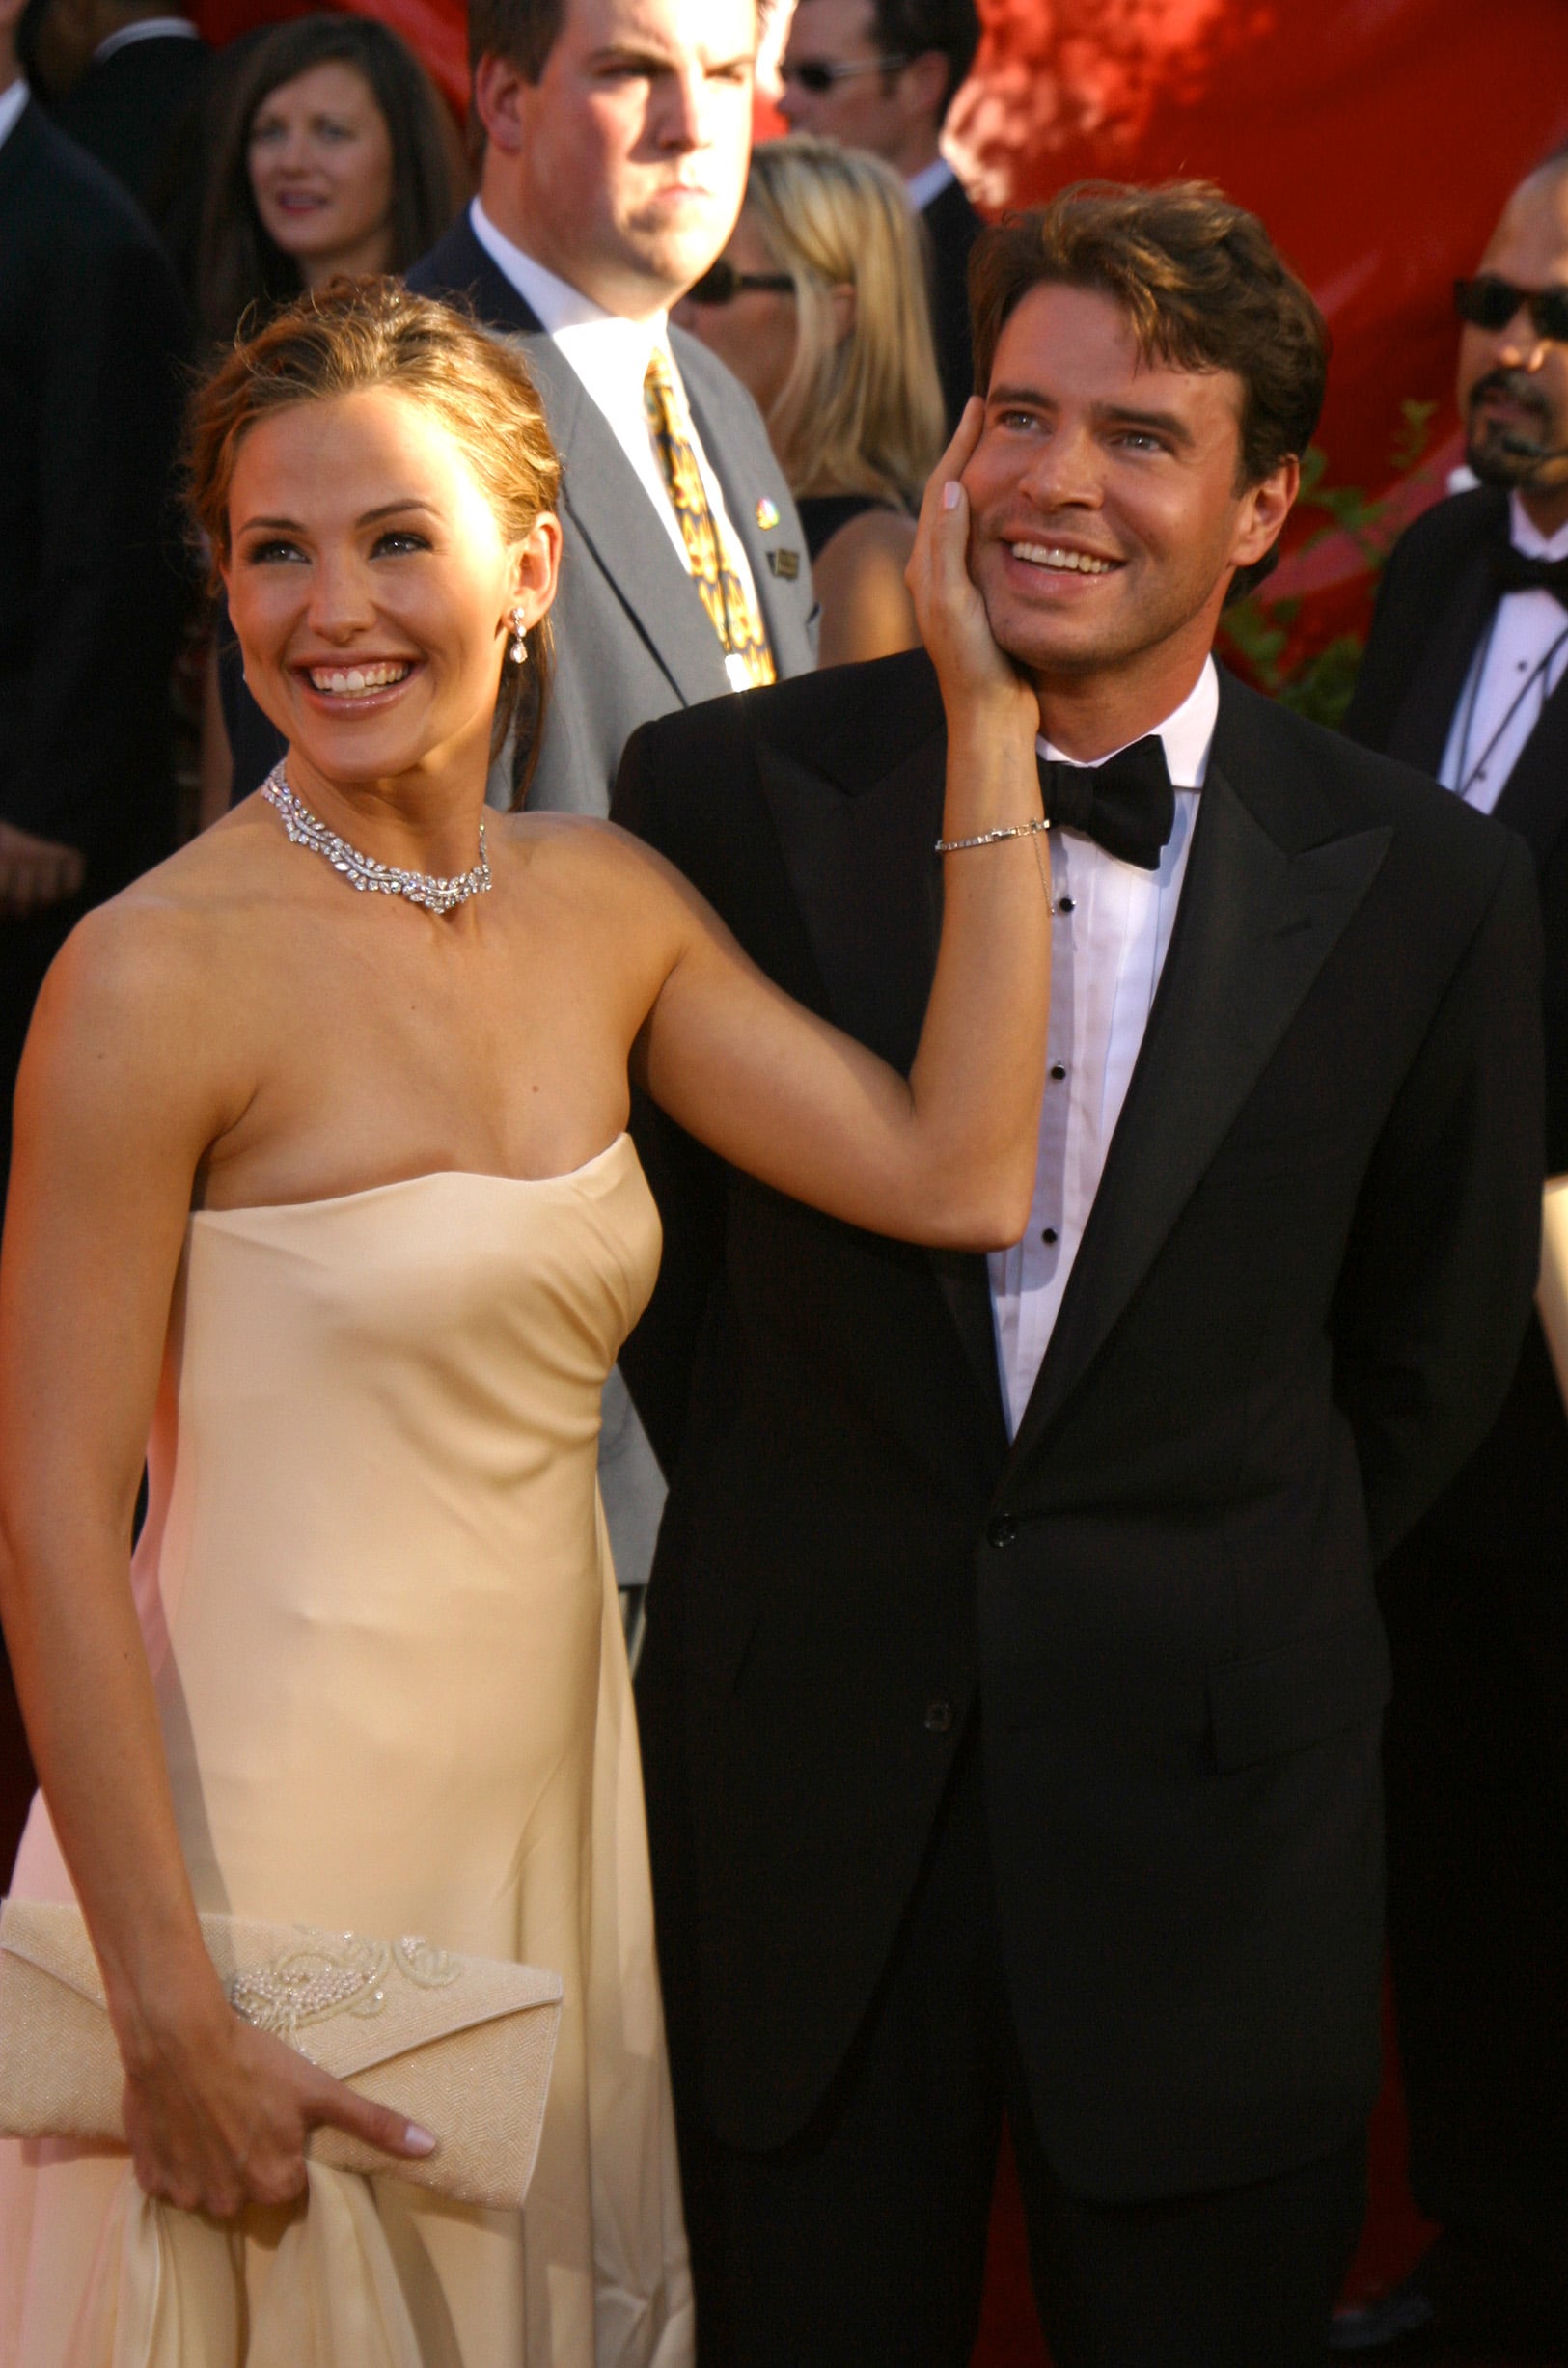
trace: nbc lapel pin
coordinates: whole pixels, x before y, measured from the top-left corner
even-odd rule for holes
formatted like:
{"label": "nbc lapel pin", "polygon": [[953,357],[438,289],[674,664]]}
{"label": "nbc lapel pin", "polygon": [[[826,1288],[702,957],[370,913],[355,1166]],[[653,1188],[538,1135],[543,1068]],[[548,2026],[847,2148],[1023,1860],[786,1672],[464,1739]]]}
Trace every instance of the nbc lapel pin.
{"label": "nbc lapel pin", "polygon": [[780,524],[781,513],[776,504],[765,495],[758,499],[756,508],[756,518],[758,529],[768,532]]}

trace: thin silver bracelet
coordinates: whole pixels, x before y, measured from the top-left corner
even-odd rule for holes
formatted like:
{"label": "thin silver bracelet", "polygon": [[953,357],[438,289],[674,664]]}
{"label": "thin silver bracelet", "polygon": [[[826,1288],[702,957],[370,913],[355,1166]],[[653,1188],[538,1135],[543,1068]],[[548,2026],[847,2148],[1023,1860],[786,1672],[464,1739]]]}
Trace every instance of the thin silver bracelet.
{"label": "thin silver bracelet", "polygon": [[1039,835],[1048,832],[1052,826],[1048,818],[1039,818],[1021,825],[1000,827],[976,836],[949,840],[938,840],[933,850],[940,855],[976,848],[1007,840]]}

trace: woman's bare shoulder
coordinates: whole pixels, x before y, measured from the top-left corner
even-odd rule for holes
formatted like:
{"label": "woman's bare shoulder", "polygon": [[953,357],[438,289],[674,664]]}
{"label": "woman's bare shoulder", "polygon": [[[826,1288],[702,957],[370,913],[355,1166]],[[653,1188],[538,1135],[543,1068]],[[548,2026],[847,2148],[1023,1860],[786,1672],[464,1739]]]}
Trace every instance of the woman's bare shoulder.
{"label": "woman's bare shoulder", "polygon": [[238,811],[86,914],[69,934],[44,980],[32,1030],[53,1062],[68,1059],[114,1062],[141,1075],[192,1060],[205,1069],[220,1052],[229,984],[247,967],[246,949],[264,932],[266,911],[277,902],[266,833]]}
{"label": "woman's bare shoulder", "polygon": [[813,579],[823,607],[819,666],[840,665],[896,654],[918,646],[919,635],[905,572],[915,541],[915,521],[890,509],[877,509],[858,514],[832,536],[813,564]]}
{"label": "woman's bare shoulder", "polygon": [[536,879],[565,895],[580,895],[599,902],[607,897],[641,905],[651,922],[668,910],[672,899],[679,901],[684,884],[673,866],[641,840],[609,819],[575,814],[541,812],[505,817],[509,841],[529,863]]}
{"label": "woman's bare shoulder", "polygon": [[907,564],[915,542],[918,522],[904,511],[884,505],[859,511],[831,536],[813,564],[813,575],[824,564],[875,561],[894,561],[900,568]]}

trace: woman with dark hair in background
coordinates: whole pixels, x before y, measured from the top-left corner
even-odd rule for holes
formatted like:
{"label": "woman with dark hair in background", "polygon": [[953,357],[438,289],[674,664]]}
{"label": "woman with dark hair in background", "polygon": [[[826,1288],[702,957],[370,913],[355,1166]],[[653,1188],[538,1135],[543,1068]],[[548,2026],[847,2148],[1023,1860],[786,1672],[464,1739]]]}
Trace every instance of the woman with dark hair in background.
{"label": "woman with dark hair in background", "polygon": [[257,44],[235,91],[217,151],[204,214],[199,279],[199,308],[203,328],[220,343],[231,340],[253,303],[269,307],[338,277],[401,271],[442,234],[463,198],[461,150],[454,124],[422,65],[399,36],[371,18],[325,13],[281,24]]}
{"label": "woman with dark hair in background", "polygon": [[[401,271],[441,235],[465,196],[461,144],[452,117],[418,58],[398,35],[372,18],[322,13],[278,25],[259,40],[234,87],[217,147],[204,210],[197,277],[197,306],[202,331],[222,344],[231,342],[253,306],[264,311],[333,279]],[[204,702],[199,821],[205,826],[263,779],[280,751],[275,733],[241,693],[243,678],[237,644],[220,610]]]}
{"label": "woman with dark hair in background", "polygon": [[755,396],[801,512],[822,612],[819,664],[828,666],[893,654],[917,645],[914,609],[904,581],[922,488],[945,440],[943,408],[918,229],[898,177],[878,159],[826,140],[797,135],[763,145],[753,155],[742,212],[725,253],[677,308],[676,318],[732,369]]}

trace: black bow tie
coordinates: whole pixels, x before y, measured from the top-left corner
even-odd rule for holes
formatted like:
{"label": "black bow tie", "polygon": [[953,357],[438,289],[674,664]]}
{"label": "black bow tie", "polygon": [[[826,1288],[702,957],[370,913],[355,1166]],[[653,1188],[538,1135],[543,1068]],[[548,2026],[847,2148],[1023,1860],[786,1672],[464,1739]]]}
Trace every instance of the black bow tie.
{"label": "black bow tie", "polygon": [[1045,815],[1053,825],[1084,832],[1114,858],[1155,871],[1174,824],[1174,797],[1162,738],[1153,733],[1126,747],[1097,767],[1039,758],[1038,767]]}
{"label": "black bow tie", "polygon": [[1495,577],[1501,591],[1506,592],[1531,589],[1544,589],[1568,609],[1568,559],[1553,561],[1524,553],[1509,541],[1494,548],[1493,566]]}

